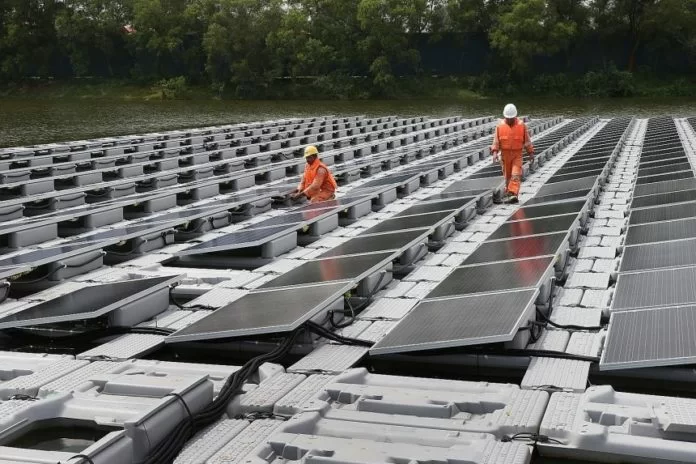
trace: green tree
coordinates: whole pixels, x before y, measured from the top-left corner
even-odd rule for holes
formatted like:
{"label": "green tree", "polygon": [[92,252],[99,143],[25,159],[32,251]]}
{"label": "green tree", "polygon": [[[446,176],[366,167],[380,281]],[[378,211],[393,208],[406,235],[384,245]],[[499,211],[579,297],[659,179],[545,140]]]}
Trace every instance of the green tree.
{"label": "green tree", "polygon": [[515,0],[506,10],[500,14],[489,35],[491,44],[508,62],[511,70],[520,73],[529,72],[532,59],[536,56],[550,56],[567,48],[573,39],[577,37],[578,25],[574,20],[560,17],[553,3],[545,0]]}
{"label": "green tree", "polygon": [[95,53],[99,55],[99,60],[104,63],[109,76],[113,75],[112,59],[117,53],[117,49],[123,46],[123,28],[129,21],[132,16],[131,0],[66,0],[64,8],[60,10],[55,19],[55,25],[56,35],[67,54],[71,62],[73,74],[77,76],[89,75],[94,67],[93,58]]}
{"label": "green tree", "polygon": [[369,70],[376,93],[387,96],[393,92],[395,81],[395,74],[399,68],[406,73],[417,73],[419,69],[420,53],[413,45],[411,38],[427,30],[428,25],[425,13],[428,7],[426,0],[361,0],[358,6],[358,18],[362,30],[365,35],[359,44],[359,49],[369,66]]}
{"label": "green tree", "polygon": [[0,31],[0,77],[7,80],[18,81],[32,76],[46,77],[51,76],[55,59],[58,55],[56,47],[57,41],[53,24],[57,13],[63,7],[62,3],[51,0],[3,0],[0,4],[0,15],[3,27]]}

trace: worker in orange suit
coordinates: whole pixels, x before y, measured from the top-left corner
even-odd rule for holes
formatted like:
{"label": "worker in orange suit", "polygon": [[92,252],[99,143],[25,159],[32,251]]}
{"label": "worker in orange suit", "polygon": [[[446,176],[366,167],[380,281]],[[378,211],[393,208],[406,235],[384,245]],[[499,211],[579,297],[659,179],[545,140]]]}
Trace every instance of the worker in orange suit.
{"label": "worker in orange suit", "polygon": [[518,198],[523,171],[522,167],[523,163],[522,151],[524,147],[532,162],[534,155],[534,148],[526,126],[522,121],[517,118],[517,109],[512,103],[505,106],[503,114],[505,119],[496,127],[493,143],[490,150],[493,155],[493,163],[500,161],[506,185],[505,200],[509,203],[518,203]]}
{"label": "worker in orange suit", "polygon": [[335,199],[335,193],[337,189],[337,184],[335,179],[325,164],[319,160],[319,152],[315,146],[311,145],[305,148],[304,155],[307,164],[306,165],[302,180],[295,192],[291,195],[294,200],[303,196],[307,197],[311,203],[315,203]]}

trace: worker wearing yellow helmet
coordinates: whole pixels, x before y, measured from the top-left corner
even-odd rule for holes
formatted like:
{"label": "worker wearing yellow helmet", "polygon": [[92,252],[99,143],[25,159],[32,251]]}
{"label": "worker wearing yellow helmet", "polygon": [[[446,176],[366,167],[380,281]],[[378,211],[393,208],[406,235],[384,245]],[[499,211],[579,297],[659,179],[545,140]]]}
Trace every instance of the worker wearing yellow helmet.
{"label": "worker wearing yellow helmet", "polygon": [[318,150],[315,146],[311,145],[305,148],[304,153],[306,164],[302,179],[296,191],[292,194],[292,198],[295,199],[305,196],[309,199],[311,203],[315,203],[334,199],[337,186],[335,179],[326,165],[319,160],[319,154]]}

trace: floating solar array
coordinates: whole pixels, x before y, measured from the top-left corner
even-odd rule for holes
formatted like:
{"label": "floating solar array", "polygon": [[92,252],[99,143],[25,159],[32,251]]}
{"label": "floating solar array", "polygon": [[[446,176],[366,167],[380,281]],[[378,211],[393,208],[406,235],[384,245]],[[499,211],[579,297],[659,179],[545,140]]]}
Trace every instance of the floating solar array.
{"label": "floating solar array", "polygon": [[[597,118],[528,121],[538,153],[533,164],[525,163],[522,205],[492,205],[504,188],[499,166],[491,166],[488,150],[494,119],[356,118],[311,118],[0,151],[0,279],[10,284],[0,308],[1,341],[13,350],[35,350],[37,337],[51,340],[51,350],[71,350],[71,341],[93,333],[101,337],[86,350],[60,359],[0,351],[0,402],[5,430],[36,423],[35,417],[118,423],[161,422],[156,436],[134,424],[132,432],[115,431],[82,452],[91,460],[103,462],[116,447],[141,462],[173,426],[208,405],[238,367],[137,360],[166,347],[166,356],[253,356],[276,349],[279,339],[304,328],[292,351],[300,360],[286,367],[264,364],[226,407],[226,416],[194,435],[174,463],[315,459],[314,449],[333,459],[366,464],[377,461],[465,460],[474,463],[530,464],[533,455],[521,437],[549,436],[537,444],[542,454],[594,460],[599,453],[630,462],[648,462],[655,455],[676,462],[696,462],[696,452],[687,448],[691,424],[680,412],[693,406],[674,398],[619,394],[607,387],[587,387],[591,364],[601,357],[600,370],[693,364],[696,290],[696,184],[690,159],[696,146],[696,120]],[[317,143],[340,184],[337,200],[295,206],[288,199],[303,169],[302,147]],[[373,371],[411,365],[480,373],[502,365],[501,376],[529,365],[520,386],[384,375],[351,368],[367,356]],[[70,452],[16,451],[0,445],[0,461],[40,462],[79,459]],[[600,322],[602,304],[611,318],[606,338]],[[616,428],[616,407],[633,427]],[[630,204],[630,215],[601,205],[607,204]],[[629,440],[650,442],[650,448],[626,446]],[[635,155],[635,171],[621,160]],[[288,423],[263,417],[293,417]],[[316,324],[334,335],[318,335]]]}
{"label": "floating solar array", "polygon": [[696,227],[696,180],[693,174],[690,155],[686,151],[677,124],[673,118],[654,118],[649,120],[639,160],[638,174],[621,258],[615,292],[611,308],[611,319],[600,367],[605,370],[693,363],[696,347],[693,341],[692,319],[689,305],[696,304],[693,281],[696,276]]}

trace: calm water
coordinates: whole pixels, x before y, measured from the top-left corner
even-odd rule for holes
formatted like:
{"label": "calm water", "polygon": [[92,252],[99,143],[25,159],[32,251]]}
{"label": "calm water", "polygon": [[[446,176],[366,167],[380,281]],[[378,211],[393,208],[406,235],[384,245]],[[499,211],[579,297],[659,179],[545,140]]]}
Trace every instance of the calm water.
{"label": "calm water", "polygon": [[[315,115],[395,115],[404,116],[419,115],[440,116],[461,115],[466,117],[500,113],[506,102],[501,100],[480,100],[463,102],[439,100],[379,101],[222,101],[203,100],[195,101],[141,101],[69,99],[45,100],[0,99],[0,147],[79,139],[229,123]],[[576,116],[583,115],[617,116],[624,115],[650,116],[663,114],[696,115],[696,99],[617,99],[587,100],[558,98],[516,101],[521,113],[539,117],[554,115]]]}

